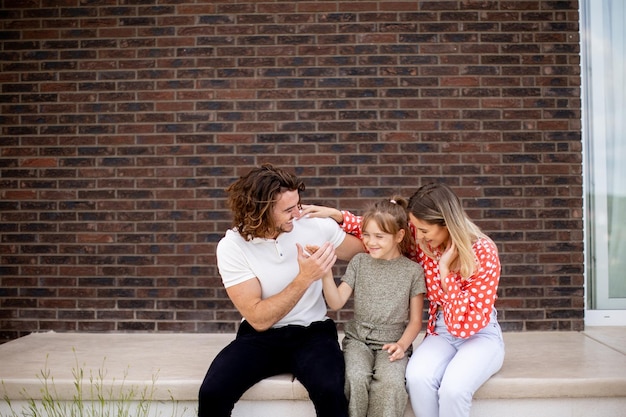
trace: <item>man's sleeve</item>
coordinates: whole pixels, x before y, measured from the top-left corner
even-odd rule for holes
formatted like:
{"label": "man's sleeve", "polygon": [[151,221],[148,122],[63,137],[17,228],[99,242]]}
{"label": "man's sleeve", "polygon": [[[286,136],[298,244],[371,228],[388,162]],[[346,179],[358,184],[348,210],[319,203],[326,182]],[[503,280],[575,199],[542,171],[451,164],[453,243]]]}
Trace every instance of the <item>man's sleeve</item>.
{"label": "man's sleeve", "polygon": [[244,282],[256,276],[248,264],[247,259],[238,245],[230,240],[226,239],[222,239],[217,246],[216,253],[218,269],[225,288]]}

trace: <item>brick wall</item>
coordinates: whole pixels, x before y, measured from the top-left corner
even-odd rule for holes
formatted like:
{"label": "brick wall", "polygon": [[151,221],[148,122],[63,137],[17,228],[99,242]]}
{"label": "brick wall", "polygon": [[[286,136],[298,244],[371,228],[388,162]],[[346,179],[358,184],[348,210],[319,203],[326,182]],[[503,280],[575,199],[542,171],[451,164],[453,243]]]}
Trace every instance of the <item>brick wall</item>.
{"label": "brick wall", "polygon": [[[234,331],[240,317],[226,297],[215,264],[214,247],[231,221],[224,203],[224,187],[248,169],[265,161],[292,169],[307,181],[306,201],[359,211],[368,202],[398,192],[408,196],[425,181],[444,181],[456,188],[472,218],[499,244],[503,266],[499,306],[504,330],[577,330],[583,327],[583,245],[578,2],[574,1],[476,1],[90,0],[0,0],[1,127],[0,158],[0,339],[4,341],[36,331],[128,331],[207,332]],[[341,311],[335,318],[343,321],[351,311]]]}

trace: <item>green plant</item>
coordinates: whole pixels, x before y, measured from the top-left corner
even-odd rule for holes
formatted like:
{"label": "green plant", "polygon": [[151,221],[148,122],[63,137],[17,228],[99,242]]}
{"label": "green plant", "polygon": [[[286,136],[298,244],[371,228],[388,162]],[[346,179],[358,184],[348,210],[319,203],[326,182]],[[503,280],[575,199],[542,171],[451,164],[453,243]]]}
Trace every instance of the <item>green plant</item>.
{"label": "green plant", "polygon": [[[9,410],[9,414],[3,414],[0,410],[0,417],[146,417],[163,415],[158,409],[158,402],[153,400],[156,389],[157,376],[153,375],[151,385],[141,388],[126,385],[127,369],[124,373],[124,377],[119,383],[113,378],[110,384],[106,384],[105,358],[102,366],[95,376],[90,369],[88,380],[88,391],[85,390],[85,373],[84,368],[80,367],[74,350],[76,365],[72,370],[74,391],[72,400],[61,399],[55,385],[54,378],[48,367],[48,357],[44,368],[37,377],[42,385],[40,399],[36,399],[23,388],[20,393],[26,405],[19,407],[15,407],[5,390],[4,400]],[[171,398],[172,405],[171,416],[175,417],[179,416],[178,402]],[[184,414],[187,408],[179,411]],[[3,388],[6,383],[2,382]]]}

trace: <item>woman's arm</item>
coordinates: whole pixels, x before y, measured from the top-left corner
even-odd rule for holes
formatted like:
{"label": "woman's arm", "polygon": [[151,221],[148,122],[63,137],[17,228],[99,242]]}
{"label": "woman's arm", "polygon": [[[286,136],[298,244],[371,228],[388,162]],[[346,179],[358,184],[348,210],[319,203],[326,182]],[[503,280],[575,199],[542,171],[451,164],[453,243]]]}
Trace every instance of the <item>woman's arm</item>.
{"label": "woman's arm", "polygon": [[323,206],[313,205],[302,205],[302,209],[300,213],[300,217],[305,217],[305,216],[321,218],[331,218],[339,224],[343,223],[343,215],[341,211],[335,208]]}
{"label": "woman's arm", "polygon": [[341,211],[337,209],[323,206],[309,205],[303,205],[300,216],[321,217],[330,217],[338,223],[345,232],[355,236],[361,239],[361,216],[357,216],[348,211]]}
{"label": "woman's arm", "polygon": [[352,213],[345,210],[341,212],[343,216],[343,222],[340,226],[345,232],[355,236],[361,239],[362,237],[361,225],[362,217],[355,215]]}
{"label": "woman's arm", "polygon": [[442,286],[447,289],[439,293],[443,301],[444,319],[449,332],[457,337],[466,338],[471,336],[479,331],[487,325],[497,297],[497,291],[500,275],[500,264],[497,249],[494,243],[487,239],[482,239],[474,244],[478,266],[477,270],[469,279],[462,281],[458,275],[453,273],[441,276]]}

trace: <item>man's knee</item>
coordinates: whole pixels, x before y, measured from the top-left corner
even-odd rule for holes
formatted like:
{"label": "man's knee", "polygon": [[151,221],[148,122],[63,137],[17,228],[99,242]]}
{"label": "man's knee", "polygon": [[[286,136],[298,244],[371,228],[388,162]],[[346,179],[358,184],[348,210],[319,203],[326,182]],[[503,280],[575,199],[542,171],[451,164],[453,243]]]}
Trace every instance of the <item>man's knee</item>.
{"label": "man's knee", "polygon": [[213,417],[230,416],[235,404],[239,398],[239,394],[218,378],[214,378],[207,375],[200,387],[198,397],[198,417]]}

